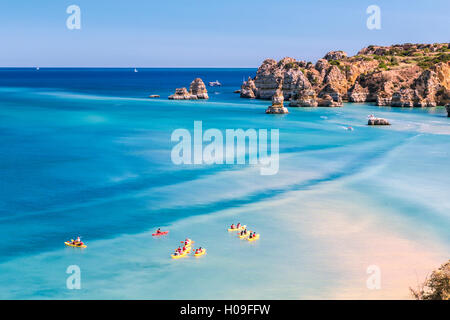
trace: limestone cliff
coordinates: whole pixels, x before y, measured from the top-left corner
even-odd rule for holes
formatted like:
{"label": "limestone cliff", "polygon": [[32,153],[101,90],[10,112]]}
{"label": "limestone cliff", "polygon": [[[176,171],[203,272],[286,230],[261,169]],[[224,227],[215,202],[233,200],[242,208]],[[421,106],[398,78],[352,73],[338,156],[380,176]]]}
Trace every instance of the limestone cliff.
{"label": "limestone cliff", "polygon": [[370,46],[359,51],[357,55],[350,57],[343,51],[331,51],[315,63],[300,61],[287,57],[277,62],[272,59],[266,59],[258,69],[255,77],[244,82],[241,88],[241,98],[271,99],[277,91],[281,92],[285,101],[289,101],[289,107],[313,107],[320,106],[337,107],[342,106],[342,101],[357,102],[373,102],[379,105],[386,105],[400,107],[431,107],[439,105],[444,105],[450,102],[450,44],[446,43],[439,44],[408,44],[388,46]]}

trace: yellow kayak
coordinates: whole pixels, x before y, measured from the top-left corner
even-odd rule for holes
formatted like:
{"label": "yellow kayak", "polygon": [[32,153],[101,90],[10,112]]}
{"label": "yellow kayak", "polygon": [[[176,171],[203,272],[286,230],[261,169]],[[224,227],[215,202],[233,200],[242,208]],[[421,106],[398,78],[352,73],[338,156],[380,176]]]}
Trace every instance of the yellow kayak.
{"label": "yellow kayak", "polygon": [[260,238],[260,235],[259,234],[255,234],[257,235],[251,238],[247,238],[248,241],[254,241]]}
{"label": "yellow kayak", "polygon": [[244,225],[239,228],[232,228],[234,229],[228,228],[229,233],[230,232],[237,231],[242,231],[246,229],[246,225]]}
{"label": "yellow kayak", "polygon": [[171,257],[174,259],[178,259],[184,257],[190,252],[191,248],[186,248],[186,250],[182,252],[183,253],[177,255],[173,254],[171,254]]}
{"label": "yellow kayak", "polygon": [[194,253],[194,257],[195,255],[196,257],[204,255],[206,253],[206,249],[202,249],[202,251],[198,253]]}
{"label": "yellow kayak", "polygon": [[248,237],[250,234],[250,232],[248,232],[242,235],[239,234],[238,236],[240,239],[244,239]]}
{"label": "yellow kayak", "polygon": [[85,248],[88,246],[84,244],[82,245],[81,245],[78,243],[73,244],[72,242],[66,241],[65,244],[66,245],[68,246],[81,248]]}
{"label": "yellow kayak", "polygon": [[191,245],[195,242],[191,240],[191,241],[187,243],[189,244],[185,244],[185,242],[183,241],[180,242],[187,248],[192,246]]}
{"label": "yellow kayak", "polygon": [[186,256],[187,255],[187,251],[186,251],[182,253],[177,255],[173,254],[171,254],[172,259],[178,259]]}

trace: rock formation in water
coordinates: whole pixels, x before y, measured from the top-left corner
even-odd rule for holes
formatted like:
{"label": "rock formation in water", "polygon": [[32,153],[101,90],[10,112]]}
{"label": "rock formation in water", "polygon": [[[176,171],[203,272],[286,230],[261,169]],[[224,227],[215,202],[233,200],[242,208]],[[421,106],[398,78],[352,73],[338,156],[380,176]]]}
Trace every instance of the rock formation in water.
{"label": "rock formation in water", "polygon": [[440,44],[408,44],[388,46],[370,46],[359,51],[357,55],[350,57],[343,51],[332,51],[328,53],[314,64],[310,62],[298,61],[292,58],[284,58],[278,62],[272,59],[266,59],[257,70],[256,76],[245,81],[241,88],[241,98],[271,99],[277,90],[281,90],[284,100],[289,101],[289,107],[314,107],[318,106],[337,107],[342,106],[342,101],[357,102],[373,102],[381,106],[408,107],[431,107],[450,103],[450,44],[445,43]]}
{"label": "rock formation in water", "polygon": [[204,83],[201,78],[197,78],[191,82],[189,91],[189,93],[185,87],[181,88],[176,88],[176,89],[175,93],[169,96],[168,98],[172,100],[190,100],[205,99],[209,99],[209,98],[206,87]]}
{"label": "rock formation in water", "polygon": [[175,100],[186,100],[197,99],[197,97],[193,95],[190,94],[185,87],[181,88],[176,88],[176,89],[175,93],[169,96],[168,99]]}
{"label": "rock formation in water", "polygon": [[389,121],[386,119],[382,118],[370,117],[368,120],[368,125],[390,125]]}
{"label": "rock formation in water", "polygon": [[289,113],[287,108],[285,107],[284,106],[284,98],[281,89],[278,89],[272,96],[272,105],[267,108],[265,112],[268,114],[285,114]]}
{"label": "rock formation in water", "polygon": [[204,83],[201,78],[197,78],[191,82],[190,87],[190,94],[195,96],[199,99],[209,99],[209,98],[206,87]]}
{"label": "rock formation in water", "polygon": [[446,103],[446,108],[448,115],[449,118],[450,116],[450,103],[448,103],[447,105]]}

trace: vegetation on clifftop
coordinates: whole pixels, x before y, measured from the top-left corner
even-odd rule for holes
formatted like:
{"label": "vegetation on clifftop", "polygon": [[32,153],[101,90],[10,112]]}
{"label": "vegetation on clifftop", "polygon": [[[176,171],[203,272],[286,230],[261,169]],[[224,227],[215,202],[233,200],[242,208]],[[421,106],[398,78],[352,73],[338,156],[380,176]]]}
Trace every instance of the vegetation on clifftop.
{"label": "vegetation on clifftop", "polygon": [[411,293],[414,298],[418,300],[450,300],[450,260],[438,269],[432,272],[431,276],[427,278],[424,282],[415,289],[410,288]]}

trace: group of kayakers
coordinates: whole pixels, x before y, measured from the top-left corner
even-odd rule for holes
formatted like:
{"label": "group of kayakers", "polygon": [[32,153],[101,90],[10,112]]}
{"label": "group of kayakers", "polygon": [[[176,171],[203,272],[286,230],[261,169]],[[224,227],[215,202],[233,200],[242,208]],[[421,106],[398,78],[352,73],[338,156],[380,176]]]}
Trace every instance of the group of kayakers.
{"label": "group of kayakers", "polygon": [[239,224],[231,224],[231,225],[228,229],[228,231],[239,231],[238,233],[238,237],[241,239],[245,239],[245,238],[250,241],[253,241],[259,238],[259,234],[258,234],[255,232],[247,230],[247,226],[245,225],[241,225],[241,223],[237,223]]}
{"label": "group of kayakers", "polygon": [[235,224],[237,225],[231,224],[230,229],[241,229],[242,227],[240,221],[239,223]]}
{"label": "group of kayakers", "polygon": [[[247,240],[251,241],[259,239],[260,235],[253,231],[248,231],[246,225],[242,225],[240,222],[235,225],[234,222],[227,231],[239,231],[238,236],[242,239],[247,238]],[[187,255],[191,250],[191,246],[193,242],[191,239],[187,238],[185,240],[180,242],[184,245],[183,246],[179,246],[172,255],[172,258],[178,258]],[[66,245],[71,246],[75,246],[84,248],[87,247],[81,240],[80,235],[74,240],[72,240],[65,242]],[[206,248],[199,247],[193,251],[194,255],[198,256],[202,255],[206,253]],[[154,234],[153,232],[152,236],[158,236],[168,234],[169,231],[162,231],[159,227]]]}
{"label": "group of kayakers", "polygon": [[[192,243],[195,243],[191,239],[187,238],[183,241],[182,242],[183,246],[179,246],[172,255],[171,255],[173,259],[176,259],[187,256],[187,254],[192,251],[191,250]],[[194,255],[194,256],[198,256],[202,255],[206,253],[206,249],[201,247],[199,247],[193,251]]]}

